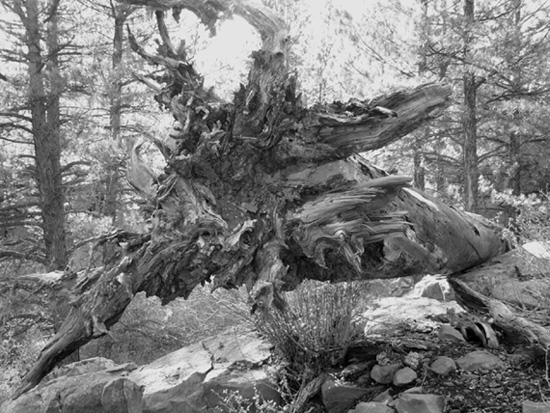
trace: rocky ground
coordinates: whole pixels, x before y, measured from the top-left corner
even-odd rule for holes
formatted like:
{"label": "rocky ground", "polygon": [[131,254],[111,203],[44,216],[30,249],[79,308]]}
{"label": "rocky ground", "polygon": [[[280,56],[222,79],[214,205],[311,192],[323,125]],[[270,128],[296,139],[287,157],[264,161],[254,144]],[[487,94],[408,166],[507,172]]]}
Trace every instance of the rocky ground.
{"label": "rocky ground", "polygon": [[[303,412],[311,413],[550,413],[550,382],[547,356],[496,332],[498,343],[467,334],[469,341],[463,339],[472,324],[491,324],[479,315],[466,314],[454,301],[448,300],[443,291],[427,285],[420,292],[401,297],[388,297],[378,300],[364,316],[365,333],[348,351],[339,364],[319,375],[318,384]],[[56,370],[41,385],[14,401],[8,401],[0,407],[0,413],[27,413],[33,411],[46,411],[50,413],[82,412],[139,413],[188,413],[211,412],[243,413],[249,411],[241,406],[258,395],[279,405],[274,408],[256,409],[257,413],[289,412],[279,391],[282,387],[276,382],[281,367],[272,345],[255,332],[234,330],[193,344],[139,367],[132,363],[118,364],[103,358],[88,359]],[[543,326],[546,315],[541,309],[540,314],[531,313]]]}
{"label": "rocky ground", "polygon": [[[337,374],[348,386],[374,389],[363,397],[353,410],[333,408],[327,408],[330,403],[323,393],[323,407],[318,411],[364,413],[468,413],[493,412],[550,413],[550,388],[550,382],[547,355],[519,343],[512,337],[507,337],[490,329],[490,320],[484,320],[481,315],[467,314],[445,293],[446,288],[439,280],[429,279],[428,284],[402,297],[389,297],[381,299],[366,315],[366,342],[362,343],[363,349],[352,349],[347,368]],[[472,333],[471,327],[475,323],[484,330],[481,324],[485,324],[494,336],[492,341]],[[547,314],[541,309],[538,315],[534,312],[524,315],[535,319],[542,325],[548,325]],[[353,365],[362,367],[362,371],[353,371]],[[332,389],[332,395],[337,393]]]}
{"label": "rocky ground", "polygon": [[[428,373],[421,384],[425,392],[443,395],[447,397],[449,408],[462,412],[520,412],[525,401],[539,402],[543,400],[550,400],[550,390],[544,357],[538,356],[525,348],[502,348],[489,351],[504,362],[501,368],[493,370],[483,370],[471,373],[458,370],[445,377]],[[442,343],[431,352],[433,356],[440,354],[456,358],[476,349],[476,346],[464,343]],[[544,411],[550,412],[550,407]]]}
{"label": "rocky ground", "polygon": [[[386,335],[378,344],[382,351],[378,354],[376,364],[388,366],[397,365],[401,368],[411,364],[417,377],[405,384],[395,385],[395,376],[392,382],[377,390],[375,394],[368,394],[359,401],[364,402],[377,400],[387,405],[391,410],[374,410],[374,404],[369,405],[373,410],[355,409],[356,413],[373,412],[450,412],[454,413],[495,412],[503,413],[520,412],[550,412],[550,402],[547,407],[540,404],[545,400],[550,400],[550,385],[545,357],[527,348],[502,345],[497,349],[484,349],[477,344],[456,340],[441,340],[436,331],[428,332],[417,332],[403,329],[390,336]],[[439,374],[433,370],[433,362],[441,357],[449,358],[456,362],[468,354],[484,352],[495,356],[502,362],[495,365],[488,364],[483,368],[475,368],[471,372],[463,365],[445,374]],[[419,407],[409,410],[398,406],[399,397],[408,392],[443,396],[444,406]],[[372,366],[366,365],[367,369],[359,374],[347,378],[347,383],[357,387],[374,388],[378,383],[373,379]],[[356,363],[363,362],[357,357]],[[332,408],[331,413],[339,410]]]}

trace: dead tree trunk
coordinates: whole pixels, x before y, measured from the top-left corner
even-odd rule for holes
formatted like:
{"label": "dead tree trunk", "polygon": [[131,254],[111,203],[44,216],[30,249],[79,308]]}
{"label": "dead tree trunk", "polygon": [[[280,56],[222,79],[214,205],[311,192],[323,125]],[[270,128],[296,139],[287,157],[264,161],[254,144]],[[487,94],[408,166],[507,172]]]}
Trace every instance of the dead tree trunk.
{"label": "dead tree trunk", "polygon": [[[288,42],[286,24],[267,10],[243,0],[159,0],[155,1],[131,0],[127,3],[146,5],[155,9],[163,46],[161,55],[148,54],[129,36],[134,50],[149,61],[166,67],[171,79],[165,86],[143,79],[156,90],[156,100],[173,113],[178,133],[156,143],[167,159],[166,174],[156,178],[136,160],[127,179],[149,199],[155,209],[151,216],[152,229],[149,233],[135,234],[119,231],[104,237],[97,247],[103,249],[103,267],[79,275],[74,289],[71,312],[58,334],[47,344],[17,394],[34,387],[61,359],[93,338],[106,334],[138,291],[160,297],[165,304],[177,297],[187,297],[197,284],[212,281],[215,288],[246,284],[259,305],[269,305],[276,289],[291,289],[305,278],[338,281],[396,277],[431,272],[451,274],[468,269],[504,252],[507,247],[499,229],[477,216],[452,209],[410,187],[408,177],[389,176],[369,163],[357,153],[379,148],[403,136],[438,115],[450,100],[450,88],[440,84],[428,84],[377,98],[370,102],[335,103],[308,109],[301,106],[294,78],[288,73],[286,62]],[[173,48],[164,20],[164,13],[170,6],[193,11],[214,33],[216,21],[238,13],[261,33],[264,47],[255,53],[247,85],[236,94],[234,102],[224,102],[202,86],[202,79],[186,59],[185,50]]]}

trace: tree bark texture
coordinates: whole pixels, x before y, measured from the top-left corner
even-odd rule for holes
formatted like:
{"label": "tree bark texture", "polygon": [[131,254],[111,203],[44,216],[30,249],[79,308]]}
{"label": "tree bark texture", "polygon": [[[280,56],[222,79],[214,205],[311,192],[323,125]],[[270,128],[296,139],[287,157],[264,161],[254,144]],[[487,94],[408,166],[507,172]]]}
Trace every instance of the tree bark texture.
{"label": "tree bark texture", "polygon": [[[370,102],[355,100],[304,108],[296,92],[296,80],[289,74],[285,62],[288,47],[287,28],[281,20],[262,7],[238,0],[199,1],[181,0],[144,1],[134,0],[128,2],[155,8],[163,46],[159,55],[152,55],[140,47],[130,33],[129,38],[133,49],[148,61],[166,67],[170,80],[163,86],[155,86],[156,100],[174,115],[176,133],[156,142],[168,162],[164,174],[155,178],[138,163],[131,166],[144,174],[132,174],[127,178],[152,202],[151,231],[139,234],[117,231],[105,236],[96,248],[103,258],[103,266],[80,274],[75,280],[70,313],[62,328],[43,350],[35,366],[29,371],[17,395],[31,388],[65,356],[93,338],[108,333],[108,328],[117,322],[134,295],[141,291],[160,297],[163,303],[188,295],[199,283],[212,282],[214,287],[231,288],[245,284],[259,307],[269,306],[280,289],[291,289],[307,278],[333,282],[432,273],[453,274],[468,269],[504,252],[507,247],[500,230],[480,217],[453,209],[411,187],[407,177],[391,176],[373,166],[357,153],[382,147],[408,133],[438,115],[450,100],[450,87],[435,82],[377,98]],[[173,48],[164,23],[164,12],[171,7],[190,9],[214,32],[216,20],[239,14],[262,34],[263,48],[253,54],[248,83],[237,92],[234,102],[222,102],[212,91],[202,88],[202,79],[186,59],[184,51]]]}
{"label": "tree bark texture", "polygon": [[475,74],[470,66],[468,62],[472,60],[472,56],[471,49],[473,40],[474,6],[475,0],[464,0],[464,69],[463,82],[464,104],[463,121],[462,119],[464,138],[463,149],[464,201],[466,210],[475,212],[477,208],[478,184],[477,135],[476,103],[477,87],[478,87]]}
{"label": "tree bark texture", "polygon": [[[112,67],[112,81],[110,86],[109,95],[110,112],[109,116],[111,144],[125,154],[129,156],[136,140],[128,137],[123,137],[122,120],[124,103],[123,88],[123,58],[125,25],[128,18],[136,8],[125,4],[119,4],[111,2],[110,9],[114,24],[114,30],[112,44],[113,50],[111,59]],[[105,204],[103,212],[106,215],[111,217],[113,226],[122,227],[124,223],[124,215],[120,207],[120,195],[123,188],[122,181],[124,177],[120,163],[119,157],[113,154],[108,161],[107,170],[107,175],[105,178]]]}
{"label": "tree bark texture", "polygon": [[28,98],[32,120],[32,129],[35,154],[35,178],[39,192],[46,260],[49,270],[65,269],[67,262],[67,255],[65,225],[65,197],[62,183],[61,162],[61,139],[60,96],[62,92],[62,83],[59,72],[58,51],[58,0],[49,1],[47,9],[47,26],[45,35],[46,57],[42,49],[41,17],[37,0],[18,0],[13,3],[12,8],[23,24],[26,33],[27,61],[29,79]]}

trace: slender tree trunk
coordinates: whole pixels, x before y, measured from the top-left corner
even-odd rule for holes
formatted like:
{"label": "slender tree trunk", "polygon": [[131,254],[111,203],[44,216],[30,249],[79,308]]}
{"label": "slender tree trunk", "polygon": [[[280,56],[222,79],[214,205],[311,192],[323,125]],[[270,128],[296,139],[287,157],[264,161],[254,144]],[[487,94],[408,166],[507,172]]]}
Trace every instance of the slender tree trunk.
{"label": "slender tree trunk", "polygon": [[435,144],[435,149],[437,153],[435,184],[437,194],[441,194],[444,193],[446,188],[445,181],[446,172],[445,165],[442,155],[445,146],[440,132],[438,132],[437,137]]}
{"label": "slender tree trunk", "polygon": [[[425,169],[422,165],[422,151],[419,144],[415,146],[414,153],[414,157],[413,161],[414,165],[414,183],[415,187],[422,191],[426,190],[425,189]],[[425,137],[429,133],[429,129],[425,127]]]}
{"label": "slender tree trunk", "polygon": [[[520,195],[521,191],[520,171],[521,171],[520,161],[520,157],[521,135],[517,131],[513,131],[510,133],[509,156],[510,167],[509,172],[509,187],[514,195]],[[514,118],[518,117],[514,114]]]}
{"label": "slender tree trunk", "polygon": [[471,69],[468,62],[471,58],[471,53],[470,49],[473,38],[472,28],[474,21],[474,0],[465,0],[464,5],[464,17],[465,21],[464,40],[465,69],[463,77],[463,86],[464,100],[463,117],[462,121],[464,137],[463,144],[464,196],[464,203],[466,211],[474,211],[477,209],[478,187],[478,176],[477,137],[476,104],[477,87],[475,74]]}
{"label": "slender tree trunk", "polygon": [[[509,155],[510,168],[509,171],[509,187],[514,195],[519,195],[521,192],[521,183],[520,179],[521,167],[520,161],[521,141],[521,122],[519,109],[515,109],[512,115],[512,131],[510,132]],[[514,28],[514,48],[519,53],[521,49],[522,40],[521,27],[521,0],[513,0],[513,4],[515,8],[515,12],[512,17]],[[518,88],[523,84],[521,69],[520,65],[515,65],[514,76],[513,80]]]}
{"label": "slender tree trunk", "polygon": [[[123,43],[124,25],[129,14],[127,11],[128,6],[124,5],[113,5],[111,11],[114,18],[113,52],[112,57],[113,82],[110,91],[110,127],[112,143],[115,147],[122,147],[121,139],[122,99],[122,73]],[[119,206],[119,196],[121,189],[121,172],[115,155],[110,160],[109,164],[107,168],[108,174],[106,181],[106,189],[105,214],[111,217],[113,225],[117,227],[122,227],[124,223],[124,216]]]}
{"label": "slender tree trunk", "polygon": [[[28,56],[29,90],[29,100],[31,108],[33,139],[35,152],[36,178],[40,198],[46,260],[49,270],[61,270],[65,268],[67,263],[67,255],[65,225],[65,196],[62,183],[61,166],[60,96],[62,91],[62,86],[57,55],[58,43],[57,11],[58,1],[52,1],[49,5],[49,12],[46,39],[48,54],[47,59],[42,56],[40,43],[41,39],[38,4],[36,0],[26,0],[27,17],[23,17],[26,21]],[[46,92],[46,82],[48,83],[50,93]]]}
{"label": "slender tree trunk", "polygon": [[[414,135],[413,150],[413,164],[414,184],[419,190],[424,191],[425,189],[425,169],[422,164],[423,154],[422,146],[423,140],[429,138],[430,132],[430,126],[425,126],[420,134]],[[420,59],[418,65],[418,72],[419,76],[423,76],[428,69],[427,54],[430,32],[429,34],[428,13],[428,0],[421,0],[422,12],[422,16],[420,24],[421,36],[421,44],[419,52]]]}

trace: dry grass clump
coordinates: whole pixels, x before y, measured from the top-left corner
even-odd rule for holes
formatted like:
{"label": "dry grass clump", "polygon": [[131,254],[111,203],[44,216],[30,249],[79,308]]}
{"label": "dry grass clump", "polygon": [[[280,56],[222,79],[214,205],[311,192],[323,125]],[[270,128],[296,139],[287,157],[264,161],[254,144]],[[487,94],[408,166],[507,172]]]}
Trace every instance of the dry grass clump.
{"label": "dry grass clump", "polygon": [[272,309],[258,317],[256,324],[258,330],[268,338],[274,345],[279,354],[294,374],[301,377],[300,381],[313,377],[328,367],[337,365],[341,362],[349,347],[362,333],[356,321],[362,309],[366,289],[364,284],[357,282],[330,284],[308,281],[300,285],[295,291],[285,294],[285,298],[288,303],[287,309],[283,312]]}

